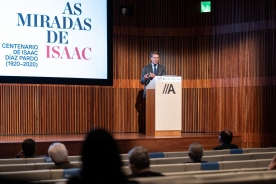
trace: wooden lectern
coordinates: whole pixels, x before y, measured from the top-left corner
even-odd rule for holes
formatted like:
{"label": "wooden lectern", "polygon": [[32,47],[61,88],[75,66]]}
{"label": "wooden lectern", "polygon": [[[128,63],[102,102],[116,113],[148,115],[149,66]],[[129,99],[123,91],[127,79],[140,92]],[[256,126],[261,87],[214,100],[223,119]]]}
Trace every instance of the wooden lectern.
{"label": "wooden lectern", "polygon": [[156,76],[146,87],[146,135],[155,135],[159,136],[168,135],[181,135],[182,125],[182,76]]}

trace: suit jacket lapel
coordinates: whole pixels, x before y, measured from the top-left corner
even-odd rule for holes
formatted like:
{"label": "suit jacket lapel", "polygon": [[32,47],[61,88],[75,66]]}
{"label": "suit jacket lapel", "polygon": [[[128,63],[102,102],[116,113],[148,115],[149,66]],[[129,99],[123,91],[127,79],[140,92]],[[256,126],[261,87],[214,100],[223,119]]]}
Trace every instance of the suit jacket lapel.
{"label": "suit jacket lapel", "polygon": [[149,64],[149,68],[151,73],[153,73],[152,64]]}

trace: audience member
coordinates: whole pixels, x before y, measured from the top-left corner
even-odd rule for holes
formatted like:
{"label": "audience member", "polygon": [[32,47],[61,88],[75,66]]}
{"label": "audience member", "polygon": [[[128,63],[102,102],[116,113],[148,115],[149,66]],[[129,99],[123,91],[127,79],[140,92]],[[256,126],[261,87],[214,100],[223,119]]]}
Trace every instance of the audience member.
{"label": "audience member", "polygon": [[220,145],[214,148],[213,150],[217,150],[230,149],[237,149],[238,147],[237,145],[233,144],[231,144],[233,136],[232,132],[228,130],[223,130],[225,131],[221,131],[219,137],[218,142],[219,140]]}
{"label": "audience member", "polygon": [[141,146],[137,146],[130,150],[129,153],[129,162],[132,173],[129,177],[147,177],[160,176],[164,176],[163,174],[156,172],[154,172],[150,171],[150,162],[148,152],[146,149]]}
{"label": "audience member", "polygon": [[202,161],[203,154],[203,150],[204,150],[202,145],[198,143],[192,143],[191,145],[190,143],[188,155],[191,160],[191,162],[185,162],[188,163],[203,163],[207,161]]}
{"label": "audience member", "polygon": [[95,129],[90,131],[86,138],[82,147],[82,166],[80,174],[80,178],[73,177],[69,180],[68,184],[75,183],[138,183],[134,181],[129,181],[124,173],[123,173],[121,168],[122,164],[121,159],[118,148],[115,141],[111,135],[106,131],[102,129]]}
{"label": "audience member", "polygon": [[48,168],[49,169],[65,169],[74,168],[78,168],[79,166],[72,164],[68,161],[68,152],[64,144],[60,143],[55,143],[51,144],[48,150],[48,153],[52,160],[55,164],[55,165]]}
{"label": "audience member", "polygon": [[276,154],[275,154],[267,168],[267,170],[275,170],[276,168]]}
{"label": "audience member", "polygon": [[32,158],[36,157],[35,154],[36,149],[36,145],[34,140],[29,138],[30,139],[25,139],[22,144],[22,149],[16,156],[16,158]]}

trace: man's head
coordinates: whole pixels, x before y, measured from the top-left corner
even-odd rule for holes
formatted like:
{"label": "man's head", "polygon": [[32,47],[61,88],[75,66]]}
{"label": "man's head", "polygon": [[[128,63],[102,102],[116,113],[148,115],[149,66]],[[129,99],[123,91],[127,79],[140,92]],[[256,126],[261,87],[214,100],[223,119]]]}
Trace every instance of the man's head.
{"label": "man's head", "polygon": [[32,139],[25,139],[22,144],[22,148],[24,155],[26,158],[30,157],[34,157],[34,155],[36,148],[35,141]]}
{"label": "man's head", "polygon": [[52,159],[55,164],[64,163],[62,162],[67,162],[68,160],[68,152],[64,144],[60,143],[55,143],[51,144],[48,150],[48,153],[49,155]]}
{"label": "man's head", "polygon": [[203,146],[201,144],[197,143],[192,143],[191,145],[190,143],[188,155],[192,161],[199,160],[201,160],[203,155]]}
{"label": "man's head", "polygon": [[137,146],[133,148],[133,149],[128,152],[129,158],[130,167],[132,171],[133,174],[136,174],[141,172],[142,170],[149,169],[150,165],[150,162],[148,152],[146,149],[141,146]]}
{"label": "man's head", "polygon": [[160,54],[156,51],[152,51],[150,54],[150,58],[152,62],[152,64],[158,64],[159,62],[159,58],[160,60],[159,55]]}
{"label": "man's head", "polygon": [[225,131],[221,131],[219,137],[219,142],[222,144],[230,144],[232,141],[233,136],[232,132],[228,130],[223,130]]}

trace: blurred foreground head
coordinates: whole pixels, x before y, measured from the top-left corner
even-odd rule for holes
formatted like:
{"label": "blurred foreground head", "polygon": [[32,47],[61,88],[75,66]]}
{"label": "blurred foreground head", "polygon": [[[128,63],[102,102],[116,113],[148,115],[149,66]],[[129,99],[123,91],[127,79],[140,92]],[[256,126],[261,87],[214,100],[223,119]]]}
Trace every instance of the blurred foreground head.
{"label": "blurred foreground head", "polygon": [[84,142],[82,149],[82,161],[83,165],[81,175],[82,180],[86,183],[90,182],[101,183],[123,183],[127,181],[125,174],[122,172],[121,168],[122,164],[119,151],[115,141],[109,132],[105,130],[101,129],[92,129],[88,134]]}

